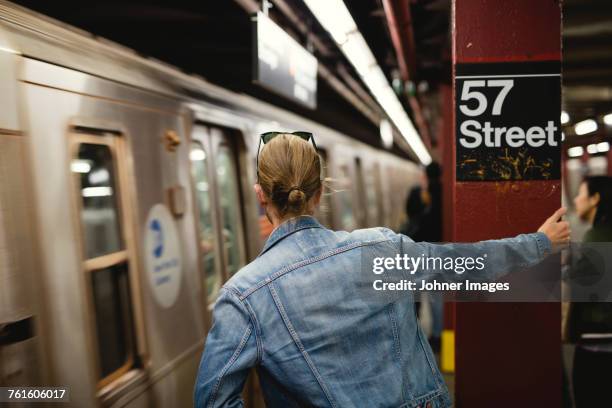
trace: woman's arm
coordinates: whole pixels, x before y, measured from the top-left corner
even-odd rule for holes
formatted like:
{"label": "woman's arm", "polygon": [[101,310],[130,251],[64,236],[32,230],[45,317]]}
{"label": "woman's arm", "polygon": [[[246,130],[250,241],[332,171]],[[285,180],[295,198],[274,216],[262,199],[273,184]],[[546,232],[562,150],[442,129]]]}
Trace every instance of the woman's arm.
{"label": "woman's arm", "polygon": [[[461,281],[467,279],[483,279],[492,281],[509,272],[518,270],[538,264],[554,249],[569,242],[569,224],[565,221],[560,221],[566,209],[561,208],[545,221],[536,233],[524,234],[511,238],[484,241],[473,243],[457,243],[439,244],[423,242],[415,242],[407,236],[398,234],[399,255],[406,255],[411,258],[422,259],[420,266],[411,277],[415,281],[436,279],[448,281]],[[455,266],[452,271],[445,268],[439,268],[440,264],[451,258]]]}
{"label": "woman's arm", "polygon": [[250,368],[256,365],[258,354],[254,329],[248,312],[238,297],[230,290],[223,288],[214,307],[213,318],[213,324],[208,335],[200,365],[194,392],[194,406],[198,408],[221,407],[243,407],[243,402],[240,396]]}
{"label": "woman's arm", "polygon": [[512,238],[482,241],[473,243],[452,243],[442,244],[422,242],[413,242],[409,237],[401,236],[399,253],[415,259],[421,264],[413,270],[409,279],[416,281],[426,280],[451,281],[478,280],[493,281],[509,272],[516,271],[538,264],[552,251],[552,244],[545,234],[538,232],[530,234],[522,234]]}

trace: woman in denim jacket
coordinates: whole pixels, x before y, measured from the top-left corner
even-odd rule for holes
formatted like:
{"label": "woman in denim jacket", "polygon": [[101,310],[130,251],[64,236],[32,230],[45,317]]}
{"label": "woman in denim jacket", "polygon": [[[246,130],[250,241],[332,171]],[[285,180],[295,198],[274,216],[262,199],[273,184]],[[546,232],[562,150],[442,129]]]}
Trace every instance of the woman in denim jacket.
{"label": "woman in denim jacket", "polygon": [[[443,244],[415,243],[408,237],[384,228],[375,228],[345,232],[326,229],[312,216],[322,194],[321,164],[312,135],[299,132],[288,134],[273,132],[262,135],[263,146],[258,161],[258,184],[254,185],[257,198],[274,228],[260,255],[237,273],[224,285],[214,307],[212,327],[208,335],[195,386],[195,407],[242,407],[241,393],[250,368],[256,368],[266,403],[269,407],[429,407],[450,407],[449,394],[430,347],[418,324],[411,291],[376,293],[371,284],[377,275],[372,274],[372,257],[394,258],[398,256],[431,257],[460,253],[462,257],[488,255],[487,266],[479,274],[489,277],[540,262],[554,247],[569,240],[568,222],[559,221],[565,210],[560,209],[540,227],[539,232],[520,235],[514,238],[469,244]],[[447,274],[424,271],[416,281],[449,280]],[[460,275],[450,274],[454,281]]]}

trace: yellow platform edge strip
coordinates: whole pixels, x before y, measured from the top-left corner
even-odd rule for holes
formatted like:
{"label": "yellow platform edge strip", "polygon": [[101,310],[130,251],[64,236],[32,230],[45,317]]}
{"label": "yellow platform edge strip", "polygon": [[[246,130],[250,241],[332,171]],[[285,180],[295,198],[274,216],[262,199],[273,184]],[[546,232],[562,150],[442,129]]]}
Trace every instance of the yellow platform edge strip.
{"label": "yellow platform edge strip", "polygon": [[455,335],[454,330],[443,330],[441,337],[441,370],[446,373],[455,373]]}

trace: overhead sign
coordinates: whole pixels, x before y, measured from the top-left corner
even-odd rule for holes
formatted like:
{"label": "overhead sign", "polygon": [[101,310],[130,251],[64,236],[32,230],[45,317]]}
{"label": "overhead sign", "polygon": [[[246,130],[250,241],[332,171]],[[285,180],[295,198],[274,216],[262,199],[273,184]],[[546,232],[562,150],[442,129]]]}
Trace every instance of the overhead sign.
{"label": "overhead sign", "polygon": [[180,288],[182,276],[182,261],[178,235],[173,217],[164,204],[156,204],[150,210],[146,221],[144,235],[145,262],[151,288],[156,302],[165,308],[172,306],[176,301]]}
{"label": "overhead sign", "polygon": [[492,180],[547,180],[560,178],[561,142],[560,114],[561,108],[561,79],[559,62],[536,62],[532,63],[495,63],[457,64],[455,78],[456,134],[456,180],[461,181]]}
{"label": "overhead sign", "polygon": [[317,59],[282,29],[261,12],[256,15],[255,21],[254,62],[254,81],[262,86],[310,108],[316,108],[317,75]]}

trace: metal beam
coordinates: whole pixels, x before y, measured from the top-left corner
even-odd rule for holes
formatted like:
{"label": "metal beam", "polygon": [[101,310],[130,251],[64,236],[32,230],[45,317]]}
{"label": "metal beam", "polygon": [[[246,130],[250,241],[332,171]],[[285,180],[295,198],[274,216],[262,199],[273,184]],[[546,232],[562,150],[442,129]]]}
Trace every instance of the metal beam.
{"label": "metal beam", "polygon": [[[402,79],[405,82],[414,78],[416,70],[416,50],[411,16],[410,11],[410,5],[408,0],[382,0],[384,10],[394,48],[396,53]],[[418,98],[413,95],[407,95],[408,102],[412,110],[415,121],[422,139],[431,151],[432,145],[428,124],[424,117]]]}

